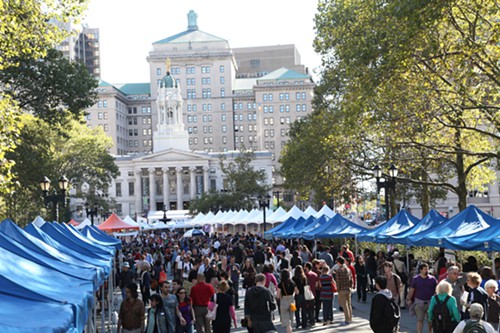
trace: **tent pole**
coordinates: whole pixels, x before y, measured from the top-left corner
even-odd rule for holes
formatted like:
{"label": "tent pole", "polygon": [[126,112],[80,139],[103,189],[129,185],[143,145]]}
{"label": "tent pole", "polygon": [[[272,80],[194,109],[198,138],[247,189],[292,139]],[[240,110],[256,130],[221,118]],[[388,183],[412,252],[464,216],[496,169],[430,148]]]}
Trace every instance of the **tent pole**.
{"label": "tent pole", "polygon": [[[105,313],[106,315],[105,308],[105,284],[102,285],[101,296],[101,332],[105,332],[105,317],[106,319]],[[108,306],[109,308],[109,305]]]}

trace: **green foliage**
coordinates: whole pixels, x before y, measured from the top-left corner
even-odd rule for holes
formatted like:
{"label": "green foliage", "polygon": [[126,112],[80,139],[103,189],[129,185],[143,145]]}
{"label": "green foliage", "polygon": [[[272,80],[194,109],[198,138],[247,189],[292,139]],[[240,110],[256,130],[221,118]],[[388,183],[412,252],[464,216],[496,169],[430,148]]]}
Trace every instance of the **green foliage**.
{"label": "green foliage", "polygon": [[[71,121],[63,127],[49,124],[29,114],[23,114],[22,121],[25,125],[20,134],[20,142],[16,149],[7,154],[8,158],[17,161],[12,170],[16,176],[17,185],[14,196],[17,208],[14,208],[13,216],[22,221],[30,221],[38,215],[43,205],[39,183],[41,179],[45,176],[52,180],[52,188],[57,190],[56,181],[64,174],[69,180],[71,185],[89,184],[89,187],[95,191],[99,190],[106,191],[112,179],[117,174],[118,170],[113,158],[108,152],[112,145],[112,141],[99,128],[91,129],[77,121]],[[3,199],[8,202],[13,194],[6,194]],[[77,190],[77,196],[83,195]],[[40,198],[40,200],[33,200],[33,198]]]}
{"label": "green foliage", "polygon": [[[315,48],[323,57],[324,68],[317,92],[322,95],[315,100],[316,113],[330,115],[329,121],[326,117],[311,118],[312,122],[327,121],[328,132],[311,131],[311,136],[322,142],[327,140],[333,162],[339,163],[339,168],[360,175],[366,174],[375,164],[380,164],[384,170],[393,162],[400,170],[401,180],[421,186],[423,205],[428,205],[429,191],[434,188],[453,191],[459,196],[459,209],[465,209],[467,190],[483,188],[496,177],[489,162],[499,157],[499,117],[498,108],[500,75],[499,21],[500,7],[492,0],[459,0],[440,2],[424,0],[401,0],[393,2],[381,2],[377,0],[321,0],[315,20],[317,32]],[[317,156],[314,149],[310,155],[307,149],[305,159],[309,160]],[[348,154],[337,151],[336,147],[347,149]],[[321,125],[317,124],[310,127],[316,129]]]}
{"label": "green foliage", "polygon": [[[87,0],[58,0],[54,1],[24,0],[6,0],[0,2],[0,73],[20,66],[20,59],[37,59],[44,56],[48,49],[52,48],[66,37],[68,33],[51,22],[70,22],[77,23],[78,19],[86,8]],[[21,128],[19,102],[9,96],[6,92],[7,87],[2,85],[0,89],[2,92],[0,96],[0,195],[12,193],[14,185],[11,169],[16,161],[6,159],[5,154],[10,152],[16,147],[18,134]]]}
{"label": "green foliage", "polygon": [[190,208],[190,213],[194,215],[199,212],[206,213],[210,211],[227,210],[231,209],[236,210],[245,209],[249,210],[255,207],[257,197],[265,195],[270,190],[270,186],[266,182],[267,178],[264,170],[257,170],[251,165],[256,156],[252,151],[242,148],[238,155],[234,156],[234,160],[228,160],[225,155],[220,155],[220,167],[225,177],[225,187],[223,192],[212,191],[205,193],[198,199],[191,201]]}
{"label": "green foliage", "polygon": [[42,58],[36,59],[26,58],[18,60],[20,66],[8,68],[0,73],[0,81],[5,87],[4,91],[13,97],[24,111],[29,111],[40,118],[50,123],[67,121],[69,119],[80,119],[84,109],[94,104],[97,96],[96,89],[99,83],[88,71],[84,64],[72,62],[65,58],[61,52],[52,49]]}

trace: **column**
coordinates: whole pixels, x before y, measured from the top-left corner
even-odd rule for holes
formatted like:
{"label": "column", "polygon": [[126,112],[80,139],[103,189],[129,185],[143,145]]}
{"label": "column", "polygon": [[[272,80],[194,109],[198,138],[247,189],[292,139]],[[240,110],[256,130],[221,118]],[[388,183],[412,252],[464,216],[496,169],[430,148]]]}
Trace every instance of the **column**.
{"label": "column", "polygon": [[142,216],[142,190],[141,185],[142,175],[142,171],[142,169],[135,170],[135,172],[134,191],[136,211],[137,216]]}
{"label": "column", "polygon": [[178,210],[182,210],[183,208],[183,201],[182,199],[183,195],[182,176],[182,171],[183,171],[182,167],[176,167],[176,171],[177,189],[177,208]]}
{"label": "column", "polygon": [[169,191],[169,185],[168,178],[169,168],[162,168],[163,176],[163,203],[167,210],[170,208]]}
{"label": "column", "polygon": [[209,190],[209,168],[208,166],[204,166],[203,169],[203,176],[204,192],[208,192]]}
{"label": "column", "polygon": [[189,168],[190,176],[190,196],[191,200],[194,200],[196,197],[196,167],[192,166]]}
{"label": "column", "polygon": [[148,169],[149,173],[149,197],[150,201],[149,210],[151,211],[156,210],[155,192],[155,170],[154,168],[150,168]]}

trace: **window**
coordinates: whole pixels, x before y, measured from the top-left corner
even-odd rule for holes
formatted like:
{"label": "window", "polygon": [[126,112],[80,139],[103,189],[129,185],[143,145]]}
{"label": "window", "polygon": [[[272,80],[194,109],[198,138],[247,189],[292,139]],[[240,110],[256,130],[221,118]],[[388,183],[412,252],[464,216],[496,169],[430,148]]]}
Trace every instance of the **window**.
{"label": "window", "polygon": [[248,131],[251,132],[252,132],[252,129],[253,127],[250,123],[248,126]]}
{"label": "window", "polygon": [[194,104],[192,106],[192,111],[195,111],[193,112],[197,111],[197,106],[198,105]]}
{"label": "window", "polygon": [[187,117],[187,121],[188,123],[192,123],[192,116],[188,115]]}
{"label": "window", "polygon": [[103,113],[102,112],[98,112],[98,119],[103,119]]}
{"label": "window", "polygon": [[223,144],[227,144],[227,137],[225,136],[222,137],[222,142]]}
{"label": "window", "polygon": [[202,66],[201,68],[201,72],[204,73],[210,73],[210,66]]}
{"label": "window", "polygon": [[128,192],[129,196],[134,196],[134,182],[129,182],[128,185]]}
{"label": "window", "polygon": [[307,111],[307,105],[306,104],[302,104],[302,111],[305,112]]}
{"label": "window", "polygon": [[188,127],[188,133],[191,134],[193,133],[192,127]]}
{"label": "window", "polygon": [[151,123],[151,117],[142,117],[142,124],[145,125],[150,125]]}
{"label": "window", "polygon": [[269,107],[269,113],[273,113],[274,111],[274,107],[275,106],[271,105]]}
{"label": "window", "polygon": [[180,68],[178,67],[172,67],[171,70],[171,74],[175,75],[179,75],[180,73]]}
{"label": "window", "polygon": [[269,131],[270,130],[266,129],[264,131],[264,136],[267,137],[269,136]]}
{"label": "window", "polygon": [[108,112],[103,112],[103,117],[104,119],[108,119]]}
{"label": "window", "polygon": [[191,110],[191,104],[188,104],[187,107],[187,111],[190,112]]}
{"label": "window", "polygon": [[103,129],[106,133],[108,130],[108,124],[104,124],[103,127]]}
{"label": "window", "polygon": [[103,100],[103,108],[107,108],[108,106],[108,101],[107,100]]}
{"label": "window", "polygon": [[220,73],[224,73],[224,65],[220,65],[219,70]]}
{"label": "window", "polygon": [[99,108],[102,108],[102,102],[100,99],[97,104],[98,109]]}
{"label": "window", "polygon": [[209,88],[203,88],[202,91],[202,98],[211,98],[211,89]]}
{"label": "window", "polygon": [[225,97],[225,88],[220,88],[220,95],[221,97]]}
{"label": "window", "polygon": [[157,68],[156,71],[158,76],[162,75],[161,74],[161,68]]}
{"label": "window", "polygon": [[202,104],[202,111],[207,111],[207,105],[206,104]]}
{"label": "window", "polygon": [[195,78],[187,78],[186,81],[186,85],[195,85]]}
{"label": "window", "polygon": [[268,99],[269,101],[273,101],[273,94],[271,93],[269,94],[268,95]]}
{"label": "window", "polygon": [[225,79],[224,76],[220,76],[220,84],[224,84],[225,83]]}
{"label": "window", "polygon": [[270,137],[274,137],[274,133],[275,133],[274,129],[270,129],[269,131],[269,135]]}
{"label": "window", "polygon": [[195,67],[186,67],[186,74],[195,74]]}
{"label": "window", "polygon": [[203,115],[203,121],[204,123],[207,122],[207,116],[205,115]]}
{"label": "window", "polygon": [[227,115],[226,114],[222,114],[221,117],[221,121],[226,121],[227,117]]}
{"label": "window", "polygon": [[252,119],[252,114],[248,114],[247,116],[247,120],[251,121]]}
{"label": "window", "polygon": [[268,118],[266,117],[264,117],[264,125],[268,125]]}
{"label": "window", "polygon": [[296,100],[300,100],[301,98],[300,92],[296,92]]}
{"label": "window", "polygon": [[207,107],[208,111],[212,111],[212,104],[210,103],[206,105],[208,106]]}
{"label": "window", "polygon": [[268,113],[268,106],[264,106],[263,108],[263,112],[266,113]]}
{"label": "window", "polygon": [[221,130],[224,134],[225,133],[227,132],[227,126],[226,125],[222,125]]}
{"label": "window", "polygon": [[267,94],[263,94],[263,101],[266,102],[267,100],[267,96],[268,98]]}
{"label": "window", "polygon": [[290,112],[290,105],[286,104],[288,105],[285,105],[285,112],[288,112],[286,113]]}
{"label": "window", "polygon": [[261,64],[260,59],[252,59],[251,61],[250,59],[250,64],[251,68],[257,68],[261,66]]}
{"label": "window", "polygon": [[282,93],[279,94],[279,99],[280,101],[284,100],[284,94]]}
{"label": "window", "polygon": [[225,103],[221,103],[221,109],[222,111],[226,111],[226,104]]}
{"label": "window", "polygon": [[284,111],[284,105],[280,105],[280,112],[283,113]]}
{"label": "window", "polygon": [[306,93],[304,92],[301,93],[301,97],[304,101],[306,98]]}
{"label": "window", "polygon": [[301,105],[300,104],[296,104],[296,112],[300,112],[301,110]]}
{"label": "window", "polygon": [[285,100],[289,100],[290,99],[289,94],[290,93],[285,93]]}
{"label": "window", "polygon": [[190,99],[195,99],[196,97],[196,90],[194,89],[187,89],[187,98]]}
{"label": "window", "polygon": [[269,118],[269,123],[270,125],[274,125],[274,118],[272,117]]}
{"label": "window", "polygon": [[211,84],[211,78],[209,77],[205,77],[203,78],[202,79],[202,85],[207,85]]}
{"label": "window", "polygon": [[193,123],[197,123],[197,115],[193,115]]}
{"label": "window", "polygon": [[242,121],[244,120],[244,115],[242,114],[239,115],[239,120]]}

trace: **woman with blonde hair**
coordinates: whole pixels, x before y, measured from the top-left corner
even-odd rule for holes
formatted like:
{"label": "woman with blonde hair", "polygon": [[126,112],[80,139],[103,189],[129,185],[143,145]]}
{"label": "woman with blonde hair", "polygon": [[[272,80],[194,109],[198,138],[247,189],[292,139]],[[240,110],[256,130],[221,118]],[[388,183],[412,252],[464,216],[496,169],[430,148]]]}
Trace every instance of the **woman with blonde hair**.
{"label": "woman with blonde hair", "polygon": [[212,320],[213,332],[222,333],[229,333],[231,326],[231,319],[233,320],[235,328],[237,325],[233,302],[233,297],[226,292],[229,290],[229,285],[227,281],[223,280],[218,284],[217,293],[213,297],[213,301],[218,305],[217,307],[215,320]]}
{"label": "woman with blonde hair", "polygon": [[[467,299],[466,304],[462,304],[466,306],[466,311],[464,315],[464,319],[469,319],[470,315],[469,310],[472,304],[477,303],[482,305],[483,309],[487,308],[488,299],[488,295],[484,289],[480,285],[482,281],[481,277],[478,273],[472,272],[467,274],[467,284],[470,289]],[[485,319],[486,311],[484,311],[482,319]]]}
{"label": "woman with blonde hair", "polygon": [[485,289],[488,295],[488,304],[486,312],[486,321],[494,327],[495,331],[498,331],[499,324],[500,308],[500,296],[496,293],[498,289],[498,284],[496,280],[491,279],[485,282]]}
{"label": "woman with blonde hair", "polygon": [[[428,319],[432,324],[433,332],[440,333],[452,333],[460,321],[461,319],[460,313],[458,309],[456,300],[452,295],[452,286],[449,282],[442,280],[436,287],[436,294],[431,299],[428,311]],[[450,314],[450,318],[445,318],[442,314],[438,315],[442,318],[437,318],[434,312],[435,307],[438,306],[439,303],[448,308],[448,313]]]}

